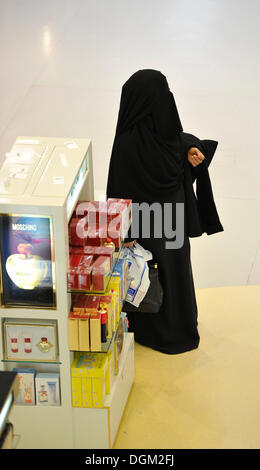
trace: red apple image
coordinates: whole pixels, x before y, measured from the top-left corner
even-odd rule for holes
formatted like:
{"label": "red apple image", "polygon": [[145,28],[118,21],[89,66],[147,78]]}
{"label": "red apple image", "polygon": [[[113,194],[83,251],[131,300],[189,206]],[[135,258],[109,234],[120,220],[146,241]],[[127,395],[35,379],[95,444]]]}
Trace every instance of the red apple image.
{"label": "red apple image", "polygon": [[43,260],[40,256],[32,255],[33,247],[30,243],[20,243],[17,248],[19,254],[13,254],[8,257],[6,263],[6,269],[9,276],[13,282],[16,286],[22,289],[26,289],[31,290],[38,286],[45,278],[47,274],[48,270],[48,265],[47,261]]}
{"label": "red apple image", "polygon": [[27,243],[20,243],[17,248],[18,252],[25,255],[30,256],[33,248],[31,244]]}

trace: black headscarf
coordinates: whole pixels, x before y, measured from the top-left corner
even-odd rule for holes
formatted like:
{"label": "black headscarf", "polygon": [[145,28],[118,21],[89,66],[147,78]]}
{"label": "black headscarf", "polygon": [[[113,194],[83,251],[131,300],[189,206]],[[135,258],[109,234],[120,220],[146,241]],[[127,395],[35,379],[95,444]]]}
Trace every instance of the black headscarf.
{"label": "black headscarf", "polygon": [[123,86],[122,91],[116,131],[110,163],[107,187],[107,196],[131,198],[135,202],[164,202],[171,199],[174,192],[179,188],[184,172],[179,140],[175,138],[183,131],[173,94],[170,90],[165,76],[159,71],[145,69],[134,73]]}
{"label": "black headscarf", "polygon": [[[199,236],[203,233],[212,234],[223,230],[217,211],[214,200],[208,169],[216,149],[218,142],[210,140],[201,140],[190,134],[184,133],[174,98],[170,90],[165,76],[159,71],[146,69],[135,72],[123,86],[116,130],[110,162],[107,186],[107,197],[116,198],[127,198],[138,203],[171,202],[175,200],[175,194],[183,181],[185,193],[187,220],[187,232],[189,236],[193,237]],[[187,153],[190,147],[198,147],[206,158],[200,165],[194,167],[188,162]],[[196,179],[196,197],[192,185]]]}

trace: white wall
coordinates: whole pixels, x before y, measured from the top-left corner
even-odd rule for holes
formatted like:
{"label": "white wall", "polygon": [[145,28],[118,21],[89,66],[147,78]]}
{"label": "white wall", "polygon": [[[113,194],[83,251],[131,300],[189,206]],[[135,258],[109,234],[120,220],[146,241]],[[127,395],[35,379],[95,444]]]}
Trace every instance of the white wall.
{"label": "white wall", "polygon": [[259,53],[260,31],[258,27],[260,8],[258,0],[136,0],[4,0],[0,0],[0,152],[1,158],[9,148],[17,135],[37,135],[90,137],[93,142],[93,151],[96,197],[102,197],[106,183],[107,171],[114,134],[122,85],[132,73],[141,68],[156,68],[165,74],[176,99],[184,129],[203,138],[211,138],[219,141],[219,146],[210,170],[216,203],[225,231],[220,234],[191,239],[193,269],[196,287],[207,287],[227,285],[260,284],[260,246],[259,227],[260,192],[259,188],[260,150],[258,139],[260,97],[259,80],[260,72]]}

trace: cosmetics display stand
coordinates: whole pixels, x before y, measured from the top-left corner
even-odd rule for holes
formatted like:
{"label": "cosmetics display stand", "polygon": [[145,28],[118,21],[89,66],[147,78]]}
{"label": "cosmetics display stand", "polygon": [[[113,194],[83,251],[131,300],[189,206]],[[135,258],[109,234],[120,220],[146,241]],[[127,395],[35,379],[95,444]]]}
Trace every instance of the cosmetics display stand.
{"label": "cosmetics display stand", "polygon": [[[78,201],[94,200],[91,140],[84,139],[45,138],[40,137],[18,137],[9,153],[0,171],[1,290],[0,327],[0,370],[11,371],[15,368],[34,368],[37,373],[59,373],[60,404],[53,406],[31,405],[13,405],[10,418],[15,426],[16,434],[20,435],[19,448],[112,448],[124,409],[134,378],[134,349],[133,334],[125,333],[118,374],[115,378],[110,395],[106,395],[103,408],[73,408],[71,394],[71,369],[74,353],[69,350],[68,337],[68,317],[71,307],[71,294],[67,289],[67,271],[69,264],[69,252],[68,223]],[[7,356],[8,342],[15,341],[4,332],[7,321],[19,324],[23,322],[55,325],[57,337],[57,354],[49,360],[42,354],[43,358],[34,358],[25,360],[22,356]],[[32,244],[39,252],[40,229],[44,231],[44,240],[49,239],[49,246],[45,247],[45,256],[50,261],[41,269],[48,271],[48,284],[44,295],[34,287],[42,275],[39,271],[39,258],[30,252]],[[28,238],[28,243],[19,244],[19,254],[13,254],[12,247],[24,229],[35,233],[34,243]],[[13,289],[6,273],[19,288]],[[27,274],[27,278],[23,279],[20,274],[22,268]],[[25,286],[28,293],[28,299],[19,294],[25,291]],[[19,348],[25,348],[20,339]],[[111,340],[110,349],[116,346]],[[38,296],[33,295],[35,291],[39,292]],[[46,344],[46,338],[40,338]]]}

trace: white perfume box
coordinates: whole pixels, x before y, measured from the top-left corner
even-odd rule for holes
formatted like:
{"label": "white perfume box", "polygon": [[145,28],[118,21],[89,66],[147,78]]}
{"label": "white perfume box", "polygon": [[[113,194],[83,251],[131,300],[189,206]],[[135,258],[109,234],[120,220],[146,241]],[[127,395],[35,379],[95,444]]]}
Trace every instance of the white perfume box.
{"label": "white perfume box", "polygon": [[36,392],[36,404],[43,406],[60,406],[60,394],[59,373],[37,373],[35,380]]}

